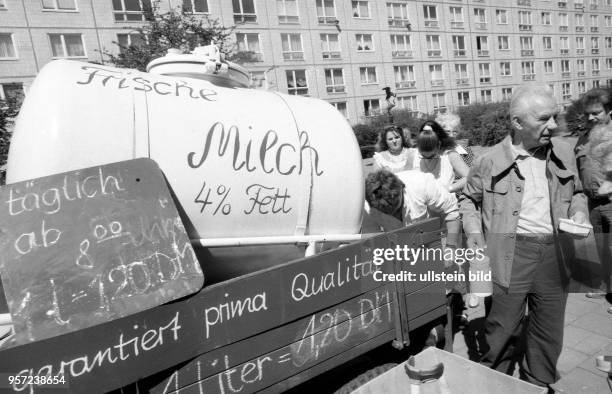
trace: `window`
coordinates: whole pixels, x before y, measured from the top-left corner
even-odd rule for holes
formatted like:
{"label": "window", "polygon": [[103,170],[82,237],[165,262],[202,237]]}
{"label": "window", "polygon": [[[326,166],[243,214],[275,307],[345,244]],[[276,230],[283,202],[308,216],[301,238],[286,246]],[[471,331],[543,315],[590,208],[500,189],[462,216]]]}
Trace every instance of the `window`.
{"label": "window", "polygon": [[593,10],[597,9],[598,7],[598,0],[590,0],[590,9]]}
{"label": "window", "polygon": [[131,33],[127,34],[121,33],[123,34],[117,34],[117,42],[120,48],[120,52],[124,51],[127,48],[131,46],[139,46],[144,43],[144,39],[142,35],[138,33]]}
{"label": "window", "polygon": [[442,64],[434,64],[429,66],[430,77],[431,81],[431,85],[435,87],[439,87],[444,85],[443,67]]}
{"label": "window", "polygon": [[363,101],[364,105],[364,113],[366,117],[372,116],[376,115],[380,113],[380,100],[378,99],[368,99]]}
{"label": "window", "polygon": [[570,100],[571,98],[571,84],[569,83],[562,83],[562,97],[564,101]]}
{"label": "window", "polygon": [[609,37],[605,37],[605,48],[608,49],[612,48],[612,37],[608,36]]}
{"label": "window", "polygon": [[266,73],[263,71],[252,71],[251,73],[250,71],[251,82],[250,87],[257,89],[265,89],[267,88],[266,79]]}
{"label": "window", "polygon": [[75,11],[77,10],[76,0],[42,0],[42,4],[43,10],[66,11],[68,10]]}
{"label": "window", "polygon": [[484,36],[477,36],[476,39],[476,43],[478,54],[478,56],[489,56],[488,37]]}
{"label": "window", "polygon": [[465,106],[470,105],[470,97],[469,92],[465,91],[461,92],[458,92],[458,105],[461,106]]}
{"label": "window", "polygon": [[345,87],[343,75],[343,71],[340,67],[335,69],[325,69],[325,76],[327,93],[345,93]]}
{"label": "window", "polygon": [[276,0],[279,23],[285,24],[288,23],[299,23],[299,18],[297,0]]}
{"label": "window", "polygon": [[496,11],[496,18],[497,24],[508,24],[507,10],[503,10],[499,9],[497,10]]}
{"label": "window", "polygon": [[363,85],[372,84],[376,84],[377,82],[377,78],[376,67],[360,67],[360,76],[361,84]]}
{"label": "window", "polygon": [[450,20],[451,24],[450,27],[453,28],[462,28],[464,27],[464,23],[463,8],[461,7],[451,7],[449,8],[450,14]]}
{"label": "window", "polygon": [[482,90],[480,91],[481,95],[481,102],[484,103],[491,103],[492,101],[492,91],[489,89],[485,90]]}
{"label": "window", "polygon": [[401,108],[406,109],[406,110],[415,112],[418,111],[418,100],[416,95],[412,95],[410,96],[401,96],[397,97],[397,105]]}
{"label": "window", "polygon": [[479,74],[480,80],[479,78],[480,83],[490,83],[491,81],[490,63],[479,63]]}
{"label": "window", "polygon": [[546,36],[544,37],[543,38],[543,49],[546,50],[552,50],[552,38],[547,36]]}
{"label": "window", "polygon": [[439,37],[438,35],[427,35],[426,38],[427,51],[427,55],[430,57],[437,57],[441,56],[441,49]]}
{"label": "window", "polygon": [[553,67],[553,61],[551,60],[546,60],[548,61],[544,61],[544,72],[547,73],[552,73],[554,72]]}
{"label": "window", "polygon": [[527,31],[532,29],[532,20],[531,15],[532,15],[530,11],[520,11],[518,12],[519,22],[519,30],[524,31],[528,30]]}
{"label": "window", "polygon": [[501,50],[509,50],[509,40],[508,36],[498,36],[498,49]]}
{"label": "window", "polygon": [[569,54],[569,37],[560,37],[560,53],[563,54]]}
{"label": "window", "polygon": [[402,3],[387,3],[388,25],[395,27],[406,27],[409,23],[407,5]]}
{"label": "window", "polygon": [[374,51],[372,36],[371,34],[358,34],[356,35],[357,47],[357,51]]}
{"label": "window", "polygon": [[586,71],[585,64],[585,60],[583,59],[577,59],[576,63],[577,69],[577,74],[579,77],[585,75],[585,69]]}
{"label": "window", "polygon": [[238,52],[250,52],[254,53],[257,61],[263,61],[262,56],[259,39],[259,34],[255,33],[236,33],[237,47]]}
{"label": "window", "polygon": [[606,67],[608,70],[612,69],[612,58],[606,58]]}
{"label": "window", "polygon": [[591,59],[592,63],[592,71],[593,75],[597,75],[599,73],[600,69],[600,64],[599,59],[594,58],[596,59]]}
{"label": "window", "polygon": [[511,62],[500,62],[500,75],[503,76],[510,76],[512,75],[511,66]]}
{"label": "window", "polygon": [[[0,10],[5,9],[6,9],[6,0],[0,0]],[[1,88],[0,90],[1,92]]]}
{"label": "window", "polygon": [[530,36],[521,36],[520,39],[521,56],[534,56],[532,37]]}
{"label": "window", "polygon": [[437,7],[432,5],[425,5],[423,6],[424,18],[424,26],[427,27],[439,27],[438,19],[437,14]]}
{"label": "window", "polygon": [[469,78],[467,68],[467,64],[455,64],[456,84],[459,85],[467,85],[469,82]]}
{"label": "window", "polygon": [[353,17],[356,18],[370,18],[369,2],[367,1],[352,1],[352,5]]}
{"label": "window", "polygon": [[455,58],[456,57],[462,57],[466,56],[465,37],[463,36],[452,36],[453,49]]}
{"label": "window", "polygon": [[598,37],[591,37],[591,53],[594,54],[598,54],[599,52],[599,41]]}
{"label": "window", "polygon": [[579,54],[583,54],[585,50],[585,44],[584,37],[576,37],[576,53]]}
{"label": "window", "polygon": [[510,87],[506,88],[502,88],[502,99],[503,101],[507,101],[511,100],[512,94],[512,88],[508,88]]}
{"label": "window", "polygon": [[605,15],[604,18],[605,27],[612,27],[612,16],[608,15]]}
{"label": "window", "polygon": [[321,45],[322,55],[323,59],[337,59],[341,58],[341,53],[339,41],[339,34],[320,34]]}
{"label": "window", "polygon": [[555,93],[555,87],[554,83],[549,83],[548,85],[553,96]]}
{"label": "window", "polygon": [[575,21],[576,31],[579,32],[584,31],[584,15],[582,14],[577,14],[579,13],[575,14]]}
{"label": "window", "polygon": [[302,47],[301,34],[286,33],[282,34],[281,33],[282,51],[284,60],[304,60],[304,55]]}
{"label": "window", "polygon": [[600,87],[600,83],[599,80],[593,80],[592,83],[592,87],[593,89],[598,88]]}
{"label": "window", "polygon": [[598,16],[596,15],[590,15],[590,21],[591,29],[590,27],[591,32],[597,32],[598,30]]}
{"label": "window", "polygon": [[433,109],[435,113],[445,113],[447,108],[446,107],[445,97],[445,93],[436,93],[432,94],[433,105]]}
{"label": "window", "polygon": [[521,63],[522,75],[523,80],[533,80],[535,77],[535,71],[534,62],[532,61],[526,61],[528,62],[523,62]]}
{"label": "window", "polygon": [[542,25],[550,25],[552,24],[551,17],[551,13],[549,12],[542,12],[541,15],[541,21]]}
{"label": "window", "polygon": [[183,9],[185,12],[196,13],[209,13],[209,10],[207,0],[183,0]]}
{"label": "window", "polygon": [[316,0],[316,11],[319,24],[337,24],[336,12],[335,11],[334,0]]}
{"label": "window", "polygon": [[400,89],[405,88],[414,88],[416,85],[416,81],[413,66],[411,65],[405,65],[403,66],[394,66],[395,84],[396,88]]}
{"label": "window", "polygon": [[569,22],[568,14],[566,13],[560,13],[559,16],[559,30],[563,32],[568,30]]}
{"label": "window", "polygon": [[287,82],[288,94],[295,95],[308,95],[308,87],[305,70],[287,70],[286,73]]}
{"label": "window", "polygon": [[581,95],[585,93],[586,91],[586,82],[584,81],[579,81],[578,84],[578,93]]}
{"label": "window", "polygon": [[0,59],[16,59],[17,55],[14,44],[12,34],[8,33],[0,33]]}
{"label": "window", "polygon": [[474,8],[475,25],[476,29],[486,29],[487,20],[486,19],[486,10],[484,9],[478,8]]}
{"label": "window", "polygon": [[49,34],[52,52],[52,57],[57,58],[86,57],[84,46],[81,34]]}
{"label": "window", "polygon": [[564,74],[568,74],[562,76],[565,77],[569,76],[570,68],[570,61],[568,60],[561,60],[561,72]]}
{"label": "window", "polygon": [[255,9],[255,0],[232,0],[233,8],[233,12],[234,22],[239,23],[254,23],[257,21],[257,17]]}
{"label": "window", "polygon": [[336,108],[344,117],[348,119],[347,104],[346,102],[331,102],[330,104]]}
{"label": "window", "polygon": [[392,55],[393,58],[405,58],[412,57],[412,48],[411,44],[410,35],[393,35],[393,33],[390,37],[391,41]]}
{"label": "window", "polygon": [[145,17],[143,11],[152,8],[150,0],[112,0],[113,7],[114,21],[144,21]]}

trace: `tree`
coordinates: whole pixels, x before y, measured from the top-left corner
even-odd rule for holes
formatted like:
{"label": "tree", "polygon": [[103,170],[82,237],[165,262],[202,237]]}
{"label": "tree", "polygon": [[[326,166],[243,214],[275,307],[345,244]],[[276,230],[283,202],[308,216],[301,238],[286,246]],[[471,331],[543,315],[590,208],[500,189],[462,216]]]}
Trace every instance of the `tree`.
{"label": "tree", "polygon": [[211,19],[207,15],[197,16],[185,9],[173,9],[165,13],[161,13],[155,4],[153,7],[145,7],[143,11],[146,23],[141,26],[134,28],[130,35],[133,39],[129,45],[124,45],[118,42],[114,42],[120,49],[119,53],[103,49],[102,54],[106,56],[108,62],[118,67],[136,69],[145,72],[147,64],[154,59],[164,56],[170,48],[176,48],[185,53],[192,51],[195,47],[214,43],[219,46],[220,51],[229,55],[226,59],[242,63],[248,63],[254,61],[254,53],[249,51],[236,51],[231,36],[235,27],[225,27],[216,19]]}
{"label": "tree", "polygon": [[14,97],[11,97],[4,101],[0,100],[0,185],[5,184],[5,165],[7,160],[11,136],[12,136],[12,127],[13,119],[17,116],[20,106],[22,100],[22,96],[18,96]]}

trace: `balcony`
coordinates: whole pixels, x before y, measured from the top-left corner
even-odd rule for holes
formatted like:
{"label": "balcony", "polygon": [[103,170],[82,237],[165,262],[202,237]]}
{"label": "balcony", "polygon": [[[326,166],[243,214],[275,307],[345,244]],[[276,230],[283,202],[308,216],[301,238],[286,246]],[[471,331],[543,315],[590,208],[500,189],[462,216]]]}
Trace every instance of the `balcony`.
{"label": "balcony", "polygon": [[561,74],[562,78],[570,78],[570,72],[562,72]]}
{"label": "balcony", "polygon": [[427,56],[430,57],[440,57],[441,55],[441,50],[428,50],[427,52]]}
{"label": "balcony", "polygon": [[584,9],[585,7],[583,3],[575,3],[574,6],[575,9]]}
{"label": "balcony", "polygon": [[416,81],[400,81],[402,82],[397,82],[395,83],[395,87],[398,89],[406,89],[415,88],[416,86]]}
{"label": "balcony", "polygon": [[569,49],[560,49],[560,54],[569,54]]}
{"label": "balcony", "polygon": [[558,7],[563,9],[567,8],[567,2],[565,1],[559,1],[558,3]]}
{"label": "balcony", "polygon": [[584,26],[576,26],[575,28],[576,32],[584,32]]}
{"label": "balcony", "polygon": [[450,23],[450,27],[454,29],[460,29],[464,28],[464,22],[455,22],[451,21]]}
{"label": "balcony", "polygon": [[345,86],[343,85],[336,85],[332,86],[327,86],[327,93],[345,93]]}
{"label": "balcony", "polygon": [[323,51],[322,54],[323,59],[340,59],[341,57],[341,52],[339,51]]}
{"label": "balcony", "polygon": [[599,31],[598,27],[596,26],[592,26],[591,28],[590,26],[590,31],[593,33],[595,33]]}
{"label": "balcony", "polygon": [[480,77],[480,79],[479,80],[481,84],[490,84],[491,82],[491,77]]}
{"label": "balcony", "polygon": [[487,28],[487,23],[485,22],[476,22],[475,24],[475,28],[481,30],[486,30]]}
{"label": "balcony", "polygon": [[562,97],[563,100],[566,101],[571,100],[571,96],[572,98],[571,94],[567,95],[568,94],[564,94]]}
{"label": "balcony", "polygon": [[478,50],[477,53],[479,57],[488,57],[489,55],[489,50]]}
{"label": "balcony", "polygon": [[279,24],[295,24],[299,23],[299,16],[295,15],[296,16],[290,15],[280,15],[278,16],[279,22]]}
{"label": "balcony", "polygon": [[584,54],[585,52],[586,51],[582,48],[578,48],[577,50],[576,48],[576,54]]}
{"label": "balcony", "polygon": [[524,24],[519,24],[519,30],[522,31],[532,31],[532,25]]}
{"label": "balcony", "polygon": [[454,52],[454,57],[465,57],[466,55],[466,50],[464,49],[455,49]]}
{"label": "balcony", "polygon": [[522,77],[523,81],[531,81],[535,80],[535,74],[523,74]]}
{"label": "balcony", "polygon": [[283,55],[283,59],[286,60],[304,60],[304,53],[302,52],[284,52]]}
{"label": "balcony", "polygon": [[600,53],[599,49],[597,48],[592,48],[591,51],[592,54],[595,55]]}
{"label": "balcony", "polygon": [[559,26],[559,31],[562,32],[567,32],[568,30],[568,26]]}
{"label": "balcony", "polygon": [[584,77],[586,75],[585,71],[578,71],[577,74],[578,77]]}
{"label": "balcony", "polygon": [[534,56],[534,50],[532,49],[522,49],[521,52],[521,56]]}
{"label": "balcony", "polygon": [[409,27],[410,23],[408,19],[398,18],[388,18],[388,23],[390,27],[398,27],[402,28]]}
{"label": "balcony", "polygon": [[439,26],[439,22],[436,20],[425,20],[424,23],[424,27],[429,28],[438,28]]}
{"label": "balcony", "polygon": [[467,85],[469,84],[469,78],[457,78],[456,81],[456,83],[458,86]]}
{"label": "balcony", "polygon": [[597,4],[590,4],[590,10],[597,10],[598,6]]}
{"label": "balcony", "polygon": [[440,87],[444,86],[444,80],[442,79],[432,79],[431,82],[431,86],[434,87]]}
{"label": "balcony", "polygon": [[318,23],[321,24],[331,25],[335,25],[339,24],[339,20],[334,16],[319,16],[318,19]]}
{"label": "balcony", "polygon": [[242,14],[235,14],[233,15],[235,24],[236,23],[241,23],[239,24],[250,23],[256,23],[257,21],[257,15],[255,14],[250,14],[244,13]]}
{"label": "balcony", "polygon": [[412,50],[399,50],[397,51],[392,51],[392,57],[395,58],[412,58],[413,54]]}
{"label": "balcony", "polygon": [[518,6],[531,7],[531,0],[517,0],[517,4]]}
{"label": "balcony", "polygon": [[595,76],[599,76],[600,72],[600,70],[592,70],[592,75]]}

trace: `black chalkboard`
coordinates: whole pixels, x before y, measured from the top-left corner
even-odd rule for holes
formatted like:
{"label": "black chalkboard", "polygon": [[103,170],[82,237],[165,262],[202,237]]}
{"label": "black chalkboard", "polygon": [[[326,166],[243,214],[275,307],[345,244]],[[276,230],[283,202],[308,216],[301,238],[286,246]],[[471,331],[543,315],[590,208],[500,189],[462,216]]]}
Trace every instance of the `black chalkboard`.
{"label": "black chalkboard", "polygon": [[12,346],[55,336],[126,316],[196,292],[203,286],[203,274],[172,199],[163,175],[155,162],[149,159],[137,159],[45,177],[9,185],[0,189],[0,273],[9,308],[15,324],[15,336],[7,346]]}

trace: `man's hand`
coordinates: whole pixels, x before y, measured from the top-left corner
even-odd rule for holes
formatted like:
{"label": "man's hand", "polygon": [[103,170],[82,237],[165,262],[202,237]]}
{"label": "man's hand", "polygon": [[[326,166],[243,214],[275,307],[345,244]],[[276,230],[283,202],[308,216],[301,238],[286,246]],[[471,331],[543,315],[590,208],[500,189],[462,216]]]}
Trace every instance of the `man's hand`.
{"label": "man's hand", "polygon": [[484,250],[486,247],[484,238],[482,234],[483,233],[469,233],[468,235],[467,233],[467,238],[466,243],[468,248],[473,249],[480,249]]}
{"label": "man's hand", "polygon": [[586,214],[580,211],[577,211],[570,219],[574,222],[580,224],[589,224]]}

